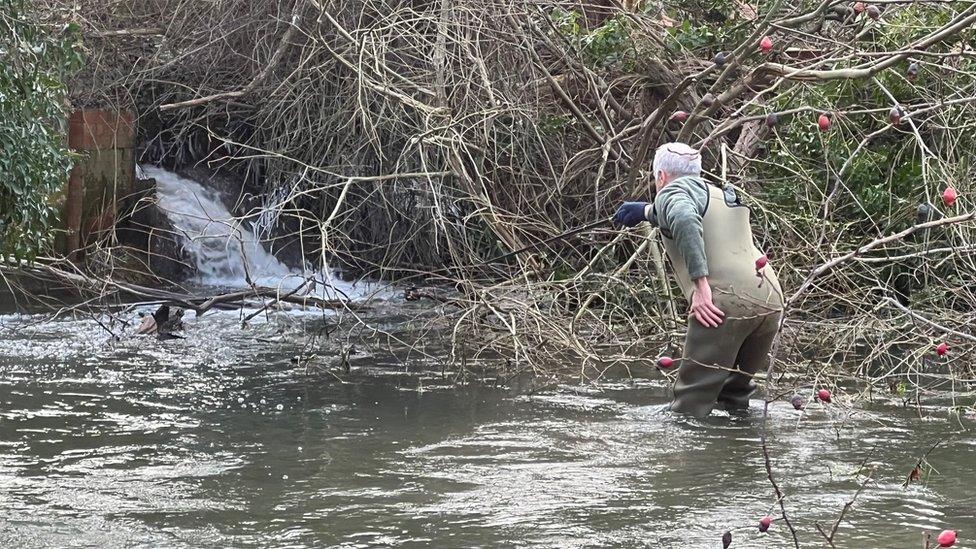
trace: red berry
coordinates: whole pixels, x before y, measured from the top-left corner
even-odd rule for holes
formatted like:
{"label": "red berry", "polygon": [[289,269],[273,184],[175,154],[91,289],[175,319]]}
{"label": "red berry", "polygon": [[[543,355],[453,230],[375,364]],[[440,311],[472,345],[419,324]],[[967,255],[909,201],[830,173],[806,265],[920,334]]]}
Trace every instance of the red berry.
{"label": "red berry", "polygon": [[853,6],[854,11],[859,14],[863,12],[865,10],[865,6],[863,2],[855,2]]}
{"label": "red berry", "polygon": [[756,260],[755,265],[756,271],[760,271],[768,265],[768,259],[766,255],[762,255],[761,257]]}
{"label": "red berry", "polygon": [[818,118],[818,126],[820,131],[824,132],[828,131],[831,125],[831,121],[830,117],[825,114],[821,114]]}
{"label": "red berry", "polygon": [[832,396],[829,390],[821,389],[817,391],[816,398],[825,403],[831,403],[831,398]]}
{"label": "red berry", "polygon": [[663,369],[670,369],[673,365],[675,361],[671,358],[666,356],[659,358],[658,362],[658,366]]}
{"label": "red berry", "polygon": [[936,353],[937,351],[938,356],[943,356],[947,354],[948,350],[948,346],[945,342],[941,342],[936,348]]}
{"label": "red berry", "polygon": [[772,50],[773,46],[773,42],[770,36],[764,36],[760,42],[759,46],[761,51],[764,53],[767,53]]}
{"label": "red berry", "polygon": [[679,122],[684,122],[688,117],[688,113],[684,111],[680,110],[674,112],[671,118]]}
{"label": "red berry", "polygon": [[942,195],[943,200],[946,206],[952,206],[958,197],[957,193],[953,187],[947,187],[944,191]]}
{"label": "red berry", "polygon": [[896,106],[891,108],[889,112],[889,118],[892,124],[895,125],[899,124],[902,116],[902,110]]}
{"label": "red berry", "polygon": [[954,545],[956,540],[957,535],[954,530],[945,530],[938,536],[937,540],[939,544],[939,547],[950,547]]}
{"label": "red berry", "polygon": [[760,520],[759,525],[759,532],[766,532],[770,527],[772,522],[772,518],[770,516],[766,516]]}

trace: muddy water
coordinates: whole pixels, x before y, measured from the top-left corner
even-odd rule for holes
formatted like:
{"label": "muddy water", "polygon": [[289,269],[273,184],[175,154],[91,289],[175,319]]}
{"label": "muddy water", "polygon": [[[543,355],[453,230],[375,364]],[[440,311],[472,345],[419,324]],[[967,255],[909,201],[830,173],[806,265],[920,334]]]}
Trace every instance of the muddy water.
{"label": "muddy water", "polygon": [[[186,341],[126,340],[115,342],[91,319],[44,322],[37,317],[0,316],[0,545],[7,547],[604,547],[721,547],[722,532],[732,529],[735,548],[786,547],[786,526],[779,521],[763,536],[754,524],[775,506],[760,452],[758,407],[747,417],[714,416],[705,421],[683,421],[664,412],[668,389],[660,379],[611,381],[597,387],[565,387],[529,396],[483,385],[449,386],[431,364],[358,356],[347,374],[308,377],[290,361],[301,342],[274,322],[242,330],[235,315],[223,313],[190,322]],[[921,532],[953,527],[961,531],[960,547],[976,547],[972,479],[976,464],[972,423],[933,407],[921,415],[883,400],[849,410],[842,395],[838,404],[801,413],[786,404],[774,407],[770,427],[774,467],[805,547],[820,547],[815,522],[828,529],[863,477],[856,476],[862,462],[876,471],[836,535],[837,547],[921,547]],[[948,440],[928,458],[935,470],[907,490],[901,484],[919,455],[939,440]]]}

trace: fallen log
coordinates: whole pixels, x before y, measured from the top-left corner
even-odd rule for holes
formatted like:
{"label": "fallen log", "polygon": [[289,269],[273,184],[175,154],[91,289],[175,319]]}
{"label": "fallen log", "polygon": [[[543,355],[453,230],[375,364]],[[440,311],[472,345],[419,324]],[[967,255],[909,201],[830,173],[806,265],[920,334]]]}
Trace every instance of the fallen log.
{"label": "fallen log", "polygon": [[[44,260],[32,263],[0,257],[0,273],[4,278],[24,276],[41,282],[66,284],[82,295],[108,296],[115,293],[150,299],[160,303],[167,303],[192,310],[199,316],[214,307],[225,308],[231,305],[243,307],[249,299],[271,299],[271,303],[262,303],[261,312],[281,302],[307,307],[337,310],[362,311],[369,308],[345,299],[326,299],[311,295],[297,295],[298,289],[288,291],[278,288],[255,286],[237,291],[208,294],[194,294],[149,287],[83,272],[69,262],[64,262],[66,269]],[[308,285],[307,280],[299,289]]]}

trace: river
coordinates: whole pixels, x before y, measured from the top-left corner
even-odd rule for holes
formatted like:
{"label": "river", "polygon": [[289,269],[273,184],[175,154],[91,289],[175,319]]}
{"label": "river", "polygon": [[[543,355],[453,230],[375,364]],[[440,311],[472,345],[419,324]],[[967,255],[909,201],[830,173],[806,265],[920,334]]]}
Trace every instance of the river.
{"label": "river", "polygon": [[[609,379],[596,386],[565,385],[530,394],[488,383],[453,383],[430,361],[355,352],[348,373],[308,375],[291,360],[307,341],[300,333],[323,320],[295,314],[241,329],[237,313],[219,312],[188,321],[185,340],[165,341],[130,336],[116,342],[90,317],[51,321],[36,315],[0,315],[0,542],[5,547],[288,547],[721,547],[722,532],[733,530],[733,548],[791,546],[785,525],[778,519],[765,535],[755,525],[767,513],[777,516],[759,442],[761,401],[744,418],[718,414],[704,421],[683,420],[666,413],[667,383],[656,373],[645,379]],[[921,547],[922,530],[959,529],[961,547],[973,546],[976,500],[969,484],[976,462],[971,419],[949,415],[940,405],[916,411],[884,398],[850,408],[850,398],[840,394],[833,405],[813,404],[800,413],[784,402],[774,404],[769,425],[773,467],[805,546],[821,547],[815,521],[828,528],[864,478],[856,474],[863,464],[876,470],[836,535],[837,547]],[[917,459],[938,440],[921,483],[901,487]]]}

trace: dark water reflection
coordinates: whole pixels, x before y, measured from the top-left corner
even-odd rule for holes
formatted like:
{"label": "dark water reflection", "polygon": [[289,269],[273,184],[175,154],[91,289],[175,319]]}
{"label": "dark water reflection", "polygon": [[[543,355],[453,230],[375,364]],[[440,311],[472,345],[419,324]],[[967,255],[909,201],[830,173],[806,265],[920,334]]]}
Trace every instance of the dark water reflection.
{"label": "dark water reflection", "polygon": [[[777,521],[767,535],[759,535],[754,524],[775,505],[760,451],[758,409],[751,417],[683,421],[663,412],[668,390],[660,380],[616,381],[597,387],[568,387],[528,397],[485,386],[447,387],[422,364],[360,357],[342,384],[329,377],[308,378],[289,361],[301,342],[277,334],[275,324],[240,330],[233,314],[192,321],[186,341],[125,340],[116,344],[90,319],[37,324],[37,317],[0,316],[0,542],[4,547],[497,547],[721,547],[721,533],[733,528],[735,547],[784,547],[786,527]],[[976,464],[971,422],[932,408],[923,419],[891,402],[878,402],[851,413],[841,404],[800,413],[785,403],[774,408],[770,431],[774,467],[806,546],[820,547],[815,521],[828,529],[861,480],[854,475],[864,461],[876,471],[837,535],[838,547],[921,547],[921,532],[951,526],[961,531],[961,547],[975,546],[976,526],[971,481]],[[907,489],[900,486],[917,458],[933,443],[953,437],[929,457],[938,473]]]}

